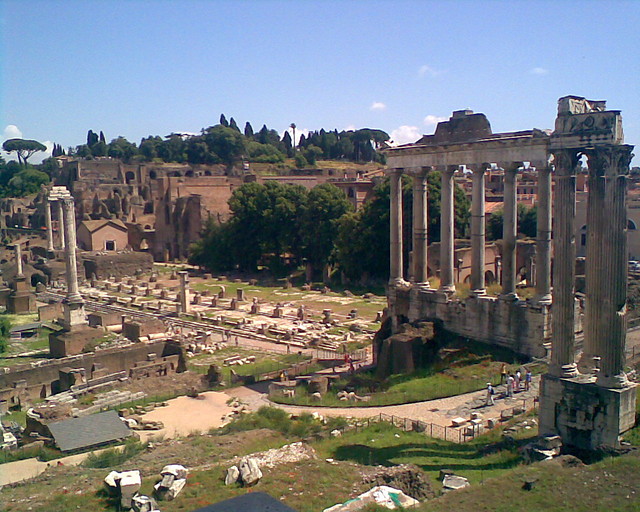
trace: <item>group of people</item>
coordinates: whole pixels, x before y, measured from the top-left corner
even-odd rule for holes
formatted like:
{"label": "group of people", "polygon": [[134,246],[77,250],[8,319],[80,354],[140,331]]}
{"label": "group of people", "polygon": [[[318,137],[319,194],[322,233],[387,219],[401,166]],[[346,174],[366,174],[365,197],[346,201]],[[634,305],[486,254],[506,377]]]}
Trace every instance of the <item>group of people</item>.
{"label": "group of people", "polygon": [[[505,396],[511,398],[516,393],[521,391],[524,382],[524,390],[529,391],[532,379],[531,369],[524,367],[524,376],[520,367],[513,373],[508,373],[506,363],[503,363],[501,367],[501,379],[500,384],[506,384],[506,391]],[[495,390],[492,384],[488,381],[487,386],[486,405],[494,405],[494,400]]]}

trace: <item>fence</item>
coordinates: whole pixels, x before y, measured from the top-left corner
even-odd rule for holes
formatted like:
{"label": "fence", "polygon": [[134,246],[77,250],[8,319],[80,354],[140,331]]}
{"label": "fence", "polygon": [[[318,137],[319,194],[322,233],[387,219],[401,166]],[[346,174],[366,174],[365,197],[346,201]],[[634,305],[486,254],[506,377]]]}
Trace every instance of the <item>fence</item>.
{"label": "fence", "polygon": [[[445,426],[435,423],[381,413],[367,420],[367,425],[369,425],[371,420],[388,422],[406,432],[412,431],[422,433],[430,437],[460,443],[473,439],[487,430],[479,424],[468,423],[462,426]],[[499,422],[503,422],[512,418],[529,410],[536,410],[538,401],[537,399],[524,399],[517,401],[522,404],[501,410]]]}

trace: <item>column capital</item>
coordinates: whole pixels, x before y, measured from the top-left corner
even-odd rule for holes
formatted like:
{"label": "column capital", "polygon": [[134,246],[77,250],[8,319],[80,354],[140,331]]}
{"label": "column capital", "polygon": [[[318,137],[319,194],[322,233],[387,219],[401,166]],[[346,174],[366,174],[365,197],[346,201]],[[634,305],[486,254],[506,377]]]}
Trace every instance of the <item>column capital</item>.
{"label": "column capital", "polygon": [[598,146],[584,150],[584,153],[587,157],[588,161],[589,175],[594,177],[628,175],[630,163],[634,155],[632,152],[634,146],[630,145],[608,145],[606,146]]}
{"label": "column capital", "polygon": [[442,175],[449,177],[452,177],[454,173],[458,170],[459,170],[459,165],[446,165],[441,171]]}
{"label": "column capital", "polygon": [[502,167],[505,173],[505,175],[510,174],[516,174],[519,170],[520,169],[524,167],[524,165],[522,161],[510,161],[512,162],[504,163]]}
{"label": "column capital", "polygon": [[391,176],[396,176],[394,177],[401,176],[403,173],[404,175],[405,168],[391,168],[386,171],[387,174]]}
{"label": "column capital", "polygon": [[554,159],[553,162],[555,174],[559,176],[575,176],[579,164],[581,153],[578,149],[569,149],[557,149],[552,151]]}
{"label": "column capital", "polygon": [[474,175],[483,175],[491,168],[491,164],[489,163],[482,163],[482,164],[475,166],[471,169]]}

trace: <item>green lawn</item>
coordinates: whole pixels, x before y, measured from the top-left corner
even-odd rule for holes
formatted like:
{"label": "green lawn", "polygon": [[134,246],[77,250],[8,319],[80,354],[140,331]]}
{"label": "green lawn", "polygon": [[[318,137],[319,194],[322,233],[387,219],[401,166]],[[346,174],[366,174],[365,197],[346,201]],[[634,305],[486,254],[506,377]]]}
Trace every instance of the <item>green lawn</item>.
{"label": "green lawn", "polygon": [[[221,371],[223,380],[229,385],[231,382],[231,368],[239,375],[245,376],[252,375],[256,376],[261,374],[285,369],[290,367],[297,363],[310,360],[309,356],[299,355],[296,353],[286,354],[272,353],[254,350],[242,347],[226,347],[212,354],[201,354],[188,359],[187,366],[189,370],[202,374],[206,374],[211,364],[217,364]],[[236,355],[241,357],[256,356],[256,362],[242,365],[227,366],[223,366],[223,360]]]}

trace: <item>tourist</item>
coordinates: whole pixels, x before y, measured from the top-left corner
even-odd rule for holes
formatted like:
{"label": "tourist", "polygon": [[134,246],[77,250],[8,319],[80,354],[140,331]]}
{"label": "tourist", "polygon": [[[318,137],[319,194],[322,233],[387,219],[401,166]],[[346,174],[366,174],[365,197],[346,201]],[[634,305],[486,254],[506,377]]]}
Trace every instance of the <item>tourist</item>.
{"label": "tourist", "polygon": [[522,375],[520,370],[518,369],[515,374],[514,389],[515,392],[519,392],[520,390],[521,377]]}
{"label": "tourist", "polygon": [[501,372],[500,370],[501,375],[501,379],[500,384],[502,384],[506,382],[507,378],[507,372],[506,363],[502,363],[501,368]]}
{"label": "tourist", "polygon": [[495,405],[493,396],[495,392],[490,382],[488,382],[487,385],[487,392],[485,405],[487,406],[491,405]]}
{"label": "tourist", "polygon": [[525,391],[529,391],[530,389],[532,378],[532,373],[530,369],[528,368],[526,369],[525,380]]}
{"label": "tourist", "polygon": [[513,375],[509,374],[507,377],[506,384],[506,393],[507,397],[513,397],[513,392],[515,379],[514,379]]}

